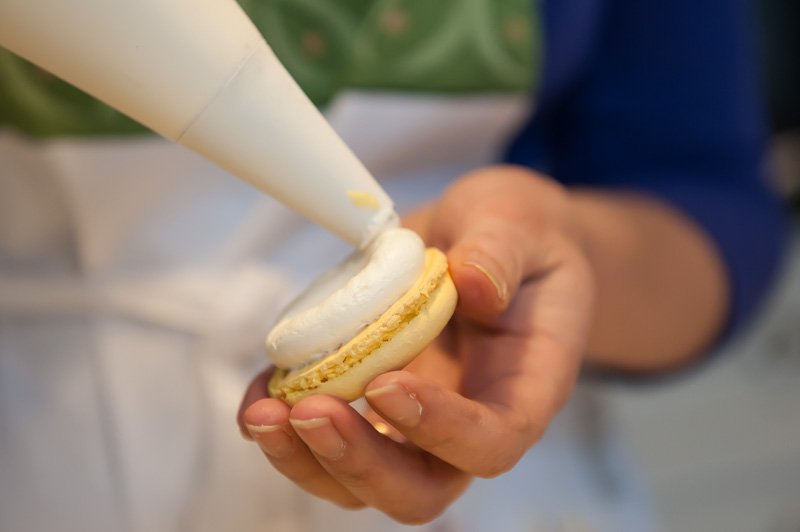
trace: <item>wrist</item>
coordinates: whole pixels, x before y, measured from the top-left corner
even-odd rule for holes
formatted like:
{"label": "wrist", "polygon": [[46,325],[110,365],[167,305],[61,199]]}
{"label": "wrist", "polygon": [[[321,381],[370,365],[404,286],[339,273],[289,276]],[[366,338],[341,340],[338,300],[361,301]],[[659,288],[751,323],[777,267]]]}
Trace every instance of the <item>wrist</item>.
{"label": "wrist", "polygon": [[688,365],[714,344],[727,314],[728,296],[725,270],[713,244],[702,230],[671,206],[648,196],[630,193],[575,189],[570,194],[577,231],[596,279],[597,289],[597,307],[589,338],[587,360],[591,363],[626,371],[650,373],[666,371]]}

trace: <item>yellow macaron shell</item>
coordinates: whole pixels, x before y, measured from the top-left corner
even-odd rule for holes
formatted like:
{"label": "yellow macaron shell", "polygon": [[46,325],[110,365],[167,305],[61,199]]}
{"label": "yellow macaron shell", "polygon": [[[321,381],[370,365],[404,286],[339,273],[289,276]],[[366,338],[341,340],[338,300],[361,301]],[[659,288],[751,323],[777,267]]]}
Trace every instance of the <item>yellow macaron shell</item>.
{"label": "yellow macaron shell", "polygon": [[379,374],[404,367],[438,336],[454,312],[457,300],[456,290],[447,268],[447,260],[442,252],[433,247],[425,250],[425,263],[424,272],[413,286],[374,322],[334,352],[301,368],[291,370],[277,369],[269,384],[270,395],[293,405],[304,397],[314,394],[328,394],[350,401],[361,397],[367,384]]}

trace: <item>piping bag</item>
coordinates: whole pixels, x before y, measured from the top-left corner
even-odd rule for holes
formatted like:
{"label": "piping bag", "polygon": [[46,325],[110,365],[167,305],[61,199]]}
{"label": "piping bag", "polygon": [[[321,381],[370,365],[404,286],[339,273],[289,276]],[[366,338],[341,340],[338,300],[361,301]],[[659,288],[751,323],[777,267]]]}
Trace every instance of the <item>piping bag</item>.
{"label": "piping bag", "polygon": [[167,138],[184,145],[357,247],[363,247],[384,227],[398,224],[392,200],[333,130],[287,72],[248,17],[234,0],[1,0],[0,5],[0,45],[69,82]]}

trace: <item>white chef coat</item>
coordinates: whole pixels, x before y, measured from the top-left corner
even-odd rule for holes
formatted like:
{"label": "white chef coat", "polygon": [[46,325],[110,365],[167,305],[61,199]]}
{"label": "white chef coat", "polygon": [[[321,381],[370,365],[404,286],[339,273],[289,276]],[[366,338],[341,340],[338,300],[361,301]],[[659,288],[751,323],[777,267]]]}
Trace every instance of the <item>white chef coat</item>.
{"label": "white chef coat", "polygon": [[[233,418],[247,382],[265,363],[261,341],[281,307],[314,277],[349,252],[344,243],[181,147],[158,138],[76,139],[38,142],[0,131],[0,531],[273,531],[288,532],[405,530],[376,511],[348,512],[306,495],[272,469],[253,443],[241,440]],[[413,530],[466,532],[564,530],[653,531],[646,495],[604,409],[590,389],[577,392],[543,440],[512,472],[493,480],[480,480],[438,520]],[[495,160],[504,140],[525,114],[522,99],[505,97],[435,98],[348,93],[338,98],[327,114],[334,126],[395,199],[401,211],[437,195],[457,175]]]}

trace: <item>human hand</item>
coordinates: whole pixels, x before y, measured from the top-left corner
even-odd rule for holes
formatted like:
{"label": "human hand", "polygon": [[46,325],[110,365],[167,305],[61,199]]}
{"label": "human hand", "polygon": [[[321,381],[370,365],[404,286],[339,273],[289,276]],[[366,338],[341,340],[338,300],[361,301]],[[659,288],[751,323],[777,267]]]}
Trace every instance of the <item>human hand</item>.
{"label": "human hand", "polygon": [[266,394],[269,371],[256,378],[245,395],[238,417],[242,432],[253,436],[275,468],[307,491],[345,507],[373,506],[401,522],[420,523],[432,520],[464,491],[473,477],[493,477],[512,468],[541,435],[569,395],[578,372],[591,321],[594,287],[591,271],[571,215],[569,196],[563,188],[542,176],[510,166],[480,170],[459,180],[435,203],[408,217],[407,224],[420,233],[427,243],[445,250],[459,295],[457,313],[442,335],[405,370],[387,373],[372,380],[365,395],[370,407],[397,431],[390,438],[375,429],[368,420],[343,401],[327,396],[311,396],[291,408]]}

